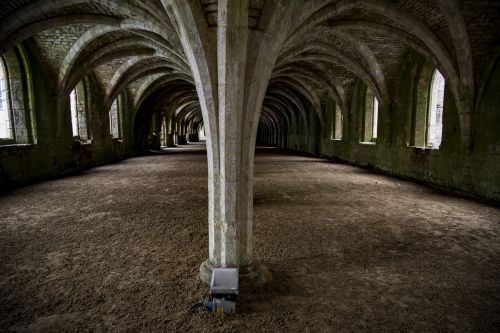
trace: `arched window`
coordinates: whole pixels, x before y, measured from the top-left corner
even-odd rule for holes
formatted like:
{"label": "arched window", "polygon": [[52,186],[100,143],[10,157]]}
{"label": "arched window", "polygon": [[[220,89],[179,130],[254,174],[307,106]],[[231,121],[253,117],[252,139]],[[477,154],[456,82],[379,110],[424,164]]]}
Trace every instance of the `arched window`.
{"label": "arched window", "polygon": [[82,142],[87,142],[91,139],[90,135],[89,126],[89,115],[85,87],[83,81],[80,81],[75,88],[70,94],[70,101],[71,121],[73,137],[75,139]]}
{"label": "arched window", "polygon": [[433,64],[426,62],[423,65],[415,82],[415,100],[412,108],[411,121],[411,129],[409,145],[414,147],[432,149],[438,149],[441,143],[442,133],[444,97],[445,83],[445,78]]}
{"label": "arched window", "polygon": [[431,82],[429,99],[427,123],[426,140],[426,147],[438,149],[440,145],[442,137],[442,124],[443,112],[444,98],[445,80],[442,74],[436,69],[433,74]]}
{"label": "arched window", "polygon": [[37,139],[34,113],[34,105],[32,95],[32,79],[30,65],[22,47],[19,45],[14,48],[7,51],[0,57],[0,145],[21,144],[35,144]]}
{"label": "arched window", "polygon": [[110,133],[113,139],[120,139],[121,137],[121,124],[120,119],[121,121],[120,112],[120,102],[118,97],[113,103],[111,106],[109,113]]}
{"label": "arched window", "polygon": [[12,121],[11,111],[8,82],[8,78],[6,69],[3,58],[0,58],[0,139],[9,140],[13,140]]}
{"label": "arched window", "polygon": [[377,99],[370,89],[367,88],[365,96],[365,112],[364,114],[361,134],[361,141],[366,143],[371,142],[376,142],[378,135],[378,119],[379,103]]}
{"label": "arched window", "polygon": [[372,141],[375,141],[378,137],[378,118],[379,104],[377,99],[374,95],[372,101],[373,105],[373,110],[372,129]]}

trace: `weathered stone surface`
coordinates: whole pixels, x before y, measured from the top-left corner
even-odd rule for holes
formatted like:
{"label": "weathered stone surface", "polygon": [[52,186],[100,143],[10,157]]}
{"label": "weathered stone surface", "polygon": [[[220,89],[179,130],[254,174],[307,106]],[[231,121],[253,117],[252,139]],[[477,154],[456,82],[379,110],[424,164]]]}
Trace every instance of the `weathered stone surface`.
{"label": "weathered stone surface", "polygon": [[[252,254],[253,170],[255,140],[295,150],[341,159],[500,202],[500,124],[498,91],[500,75],[498,46],[500,18],[500,7],[496,1],[367,0],[353,1],[315,0],[248,0],[242,1],[218,0],[83,0],[23,1],[5,3],[0,10],[0,51],[9,71],[10,105],[15,133],[15,146],[0,146],[0,183],[3,189],[46,178],[58,176],[100,164],[174,145],[175,134],[178,143],[196,142],[201,132],[206,136],[208,164],[208,209],[209,243],[208,263],[213,266],[258,267]],[[425,149],[427,77],[436,67],[446,78],[443,139],[440,149]],[[68,96],[79,82],[85,82],[85,103],[92,143],[86,146],[72,138]],[[365,109],[367,88],[379,102],[378,138],[368,135]],[[118,97],[120,101],[121,140],[111,140],[108,110]],[[332,140],[333,117],[334,103],[342,110],[342,139]]]}

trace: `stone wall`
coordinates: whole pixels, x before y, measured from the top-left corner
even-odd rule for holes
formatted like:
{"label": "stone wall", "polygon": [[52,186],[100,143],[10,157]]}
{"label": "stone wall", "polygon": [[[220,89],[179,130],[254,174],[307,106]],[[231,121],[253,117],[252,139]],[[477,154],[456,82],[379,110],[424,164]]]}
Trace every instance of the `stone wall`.
{"label": "stone wall", "polygon": [[29,54],[30,75],[33,85],[31,95],[24,93],[24,99],[31,98],[34,106],[33,117],[34,131],[38,137],[36,143],[0,145],[0,192],[25,184],[69,174],[94,166],[114,162],[134,154],[130,125],[131,117],[124,117],[123,122],[124,134],[121,140],[112,139],[110,133],[108,112],[105,108],[98,86],[92,85],[90,90],[91,100],[89,107],[92,139],[89,144],[76,141],[72,136],[69,104],[63,102],[62,110],[58,111],[58,106],[61,102],[61,98],[48,83],[54,79],[49,71],[44,71],[44,67],[40,65],[35,54]]}
{"label": "stone wall", "polygon": [[[415,62],[408,61],[402,71],[398,88],[390,105],[380,105],[379,114],[379,135],[376,144],[360,143],[362,122],[360,118],[364,113],[364,92],[366,87],[361,81],[357,82],[350,108],[344,115],[342,140],[331,140],[331,130],[334,113],[325,114],[322,126],[314,131],[314,126],[317,121],[313,109],[309,110],[310,122],[309,132],[305,134],[304,127],[299,124],[299,134],[290,134],[286,140],[287,144],[281,146],[290,149],[322,156],[331,159],[337,159],[359,165],[374,168],[394,175],[421,181],[490,201],[500,203],[500,96],[498,92],[500,88],[500,61],[492,64],[490,73],[484,81],[484,91],[477,103],[474,115],[473,142],[472,147],[466,147],[460,140],[460,123],[454,100],[449,90],[445,91],[445,103],[443,123],[443,141],[438,150],[411,146],[413,129],[411,119],[413,109],[418,102],[419,83],[415,76]],[[259,137],[260,141],[279,145],[277,137],[267,141],[262,133]]]}

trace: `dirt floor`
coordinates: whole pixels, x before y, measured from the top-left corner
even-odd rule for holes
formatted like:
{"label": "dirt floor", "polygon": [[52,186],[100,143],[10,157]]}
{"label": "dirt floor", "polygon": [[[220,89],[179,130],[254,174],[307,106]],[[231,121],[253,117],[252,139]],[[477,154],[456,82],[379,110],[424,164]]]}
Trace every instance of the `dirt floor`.
{"label": "dirt floor", "polygon": [[254,251],[256,257],[272,272],[274,279],[263,287],[242,292],[237,315],[217,319],[206,313],[185,314],[191,305],[206,297],[208,289],[197,277],[200,263],[207,258],[207,177],[205,153],[200,148],[130,159],[117,164],[95,168],[78,175],[18,189],[0,198],[0,331],[169,331],[239,332],[432,331],[500,331],[500,209],[475,202],[442,194],[423,186],[377,174],[355,167],[268,149],[259,150],[256,160],[255,182]]}

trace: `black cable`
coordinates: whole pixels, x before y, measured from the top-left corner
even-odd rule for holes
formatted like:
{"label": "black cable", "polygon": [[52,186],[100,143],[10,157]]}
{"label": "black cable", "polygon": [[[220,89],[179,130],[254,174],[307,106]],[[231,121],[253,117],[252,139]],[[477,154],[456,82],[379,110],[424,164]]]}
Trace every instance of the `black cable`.
{"label": "black cable", "polygon": [[195,311],[204,306],[204,302],[200,302],[198,303],[197,303],[191,306],[187,313],[188,314],[193,314]]}

